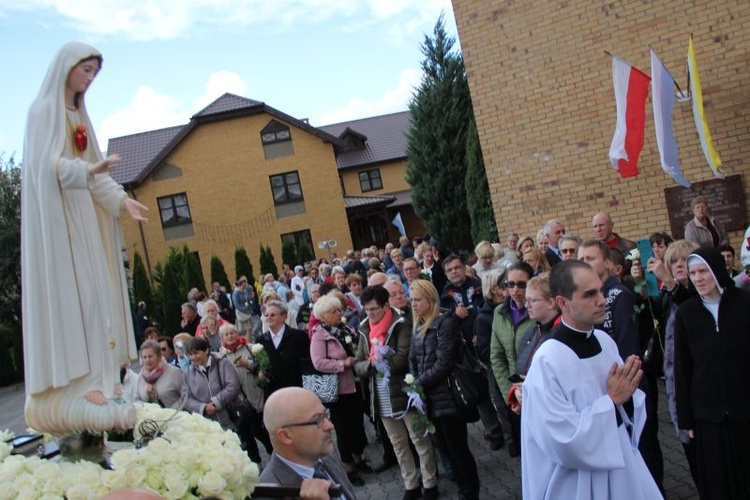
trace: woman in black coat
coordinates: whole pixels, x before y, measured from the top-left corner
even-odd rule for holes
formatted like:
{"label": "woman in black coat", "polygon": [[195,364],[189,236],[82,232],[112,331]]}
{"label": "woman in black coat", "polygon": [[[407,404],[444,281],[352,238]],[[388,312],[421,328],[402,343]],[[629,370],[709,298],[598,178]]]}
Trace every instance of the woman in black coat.
{"label": "woman in black coat", "polygon": [[448,385],[448,377],[456,363],[463,338],[456,322],[451,313],[440,314],[438,294],[433,284],[425,280],[415,280],[410,287],[410,292],[413,320],[413,332],[409,360],[411,372],[415,379],[414,384],[421,386],[425,393],[428,416],[436,428],[435,436],[439,447],[447,454],[458,486],[463,498],[472,500],[479,498],[479,480],[476,463],[468,445],[466,420],[461,416]]}
{"label": "woman in black coat", "polygon": [[701,247],[689,255],[687,262],[690,285],[699,294],[681,303],[675,315],[675,388],[678,423],[680,428],[686,431],[695,444],[699,494],[702,499],[750,499],[750,425],[750,369],[748,363],[750,354],[750,292],[735,288],[734,282],[727,274],[723,258],[719,251],[711,247]]}

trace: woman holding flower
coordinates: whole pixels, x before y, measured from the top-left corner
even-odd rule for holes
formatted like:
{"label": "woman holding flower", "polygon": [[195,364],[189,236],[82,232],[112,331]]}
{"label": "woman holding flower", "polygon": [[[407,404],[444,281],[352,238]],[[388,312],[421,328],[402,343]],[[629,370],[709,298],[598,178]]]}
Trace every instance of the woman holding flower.
{"label": "woman holding flower", "polygon": [[258,347],[262,348],[262,344],[248,344],[245,338],[239,335],[235,326],[227,323],[218,330],[222,341],[222,346],[217,357],[229,359],[235,369],[240,383],[241,393],[253,409],[246,411],[236,423],[239,436],[251,460],[258,464],[262,461],[255,440],[260,441],[264,446],[269,456],[273,451],[269,436],[263,425],[263,411],[265,400],[264,391],[259,386],[256,374],[260,364],[252,352]]}
{"label": "woman holding flower", "polygon": [[314,327],[310,346],[311,360],[316,370],[325,373],[338,373],[338,400],[333,403],[327,403],[336,432],[338,450],[352,485],[359,486],[365,484],[357,470],[365,472],[371,471],[361,456],[366,444],[360,396],[357,394],[353,370],[355,359],[352,344],[354,340],[350,331],[342,327],[341,300],[333,295],[324,295],[317,300],[314,306],[313,313],[319,321]]}
{"label": "woman holding flower", "polygon": [[388,305],[389,292],[382,286],[366,287],[360,295],[367,318],[360,324],[358,345],[356,354],[355,371],[362,379],[368,379],[370,388],[371,417],[380,418],[391,442],[399,465],[406,490],[404,500],[422,497],[419,477],[409,445],[410,438],[419,456],[425,499],[437,498],[437,482],[436,467],[431,441],[422,430],[414,428],[415,409],[407,409],[407,396],[402,389],[402,382],[408,371],[408,360],[412,334],[411,325],[393,308]]}
{"label": "woman holding flower", "polygon": [[134,400],[159,404],[162,408],[176,408],[180,406],[183,378],[181,370],[170,364],[163,358],[160,345],[156,341],[147,340],[141,345],[140,352],[142,367],[137,382],[136,392]]}
{"label": "woman holding flower", "polygon": [[436,430],[435,434],[438,446],[447,454],[460,492],[465,499],[474,500],[479,498],[479,480],[476,463],[468,445],[467,434],[467,423],[460,413],[448,384],[448,378],[458,358],[462,337],[452,313],[440,314],[438,294],[433,284],[425,280],[415,280],[410,287],[410,293],[413,318],[413,332],[409,358],[411,373],[415,376],[414,385],[422,388],[426,396],[428,415]]}

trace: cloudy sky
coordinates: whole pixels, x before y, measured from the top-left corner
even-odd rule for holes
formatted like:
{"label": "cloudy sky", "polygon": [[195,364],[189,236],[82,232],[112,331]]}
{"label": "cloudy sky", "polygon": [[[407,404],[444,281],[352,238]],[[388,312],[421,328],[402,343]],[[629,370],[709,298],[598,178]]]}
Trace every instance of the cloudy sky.
{"label": "cloudy sky", "polygon": [[226,91],[264,102],[297,118],[309,118],[313,125],[321,125],[404,110],[420,77],[420,44],[444,11],[448,32],[456,35],[450,0],[0,0],[0,48],[5,69],[0,80],[0,113],[0,154],[22,156],[23,138],[27,110],[38,91],[52,57],[60,46],[73,39],[92,44],[104,54],[104,67],[87,94],[87,105],[103,150],[108,138],[186,123],[190,117]]}

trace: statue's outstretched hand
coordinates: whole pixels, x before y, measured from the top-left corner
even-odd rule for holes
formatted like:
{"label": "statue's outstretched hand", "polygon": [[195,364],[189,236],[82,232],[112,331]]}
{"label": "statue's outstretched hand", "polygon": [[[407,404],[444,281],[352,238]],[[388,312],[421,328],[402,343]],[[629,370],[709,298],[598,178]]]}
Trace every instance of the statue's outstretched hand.
{"label": "statue's outstretched hand", "polygon": [[123,208],[135,221],[142,222],[148,222],[148,219],[143,216],[142,212],[150,210],[148,208],[139,202],[129,197],[125,197],[122,202]]}
{"label": "statue's outstretched hand", "polygon": [[112,154],[106,158],[96,163],[89,165],[88,170],[89,174],[93,175],[102,173],[107,172],[112,168],[117,166],[121,159],[120,154]]}

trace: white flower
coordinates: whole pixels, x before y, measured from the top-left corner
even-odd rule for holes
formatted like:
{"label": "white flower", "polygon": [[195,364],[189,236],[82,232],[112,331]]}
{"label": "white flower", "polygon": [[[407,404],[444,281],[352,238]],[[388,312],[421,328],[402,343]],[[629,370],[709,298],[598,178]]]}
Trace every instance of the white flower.
{"label": "white flower", "polygon": [[66,498],[69,500],[94,500],[96,497],[93,491],[89,488],[83,486],[75,485],[67,489],[66,494]]}
{"label": "white flower", "polygon": [[640,254],[639,250],[637,248],[633,249],[632,249],[626,257],[626,261],[627,260],[633,261],[640,260]]}
{"label": "white flower", "polygon": [[4,459],[10,455],[13,449],[12,446],[7,443],[3,441],[4,442],[0,442],[0,461],[1,463]]}
{"label": "white flower", "polygon": [[259,343],[254,343],[251,348],[251,353],[254,355],[256,355],[265,349],[263,345]]}
{"label": "white flower", "polygon": [[411,385],[414,383],[415,379],[415,377],[411,374],[410,373],[405,376],[404,381],[407,385]]}
{"label": "white flower", "polygon": [[24,491],[35,491],[37,484],[37,479],[32,475],[28,473],[23,473],[17,476],[13,482],[13,487],[16,491],[20,493]]}
{"label": "white flower", "polygon": [[13,439],[16,435],[11,431],[7,429],[5,430],[0,431],[0,441],[7,441]]}
{"label": "white flower", "polygon": [[352,337],[349,335],[348,334],[345,338],[345,342],[348,344],[351,344],[352,342]]}
{"label": "white flower", "polygon": [[101,478],[103,486],[105,486],[109,491],[126,488],[127,486],[127,479],[124,473],[120,471],[106,470],[102,472]]}
{"label": "white flower", "polygon": [[185,478],[181,476],[166,476],[165,479],[165,484],[168,491],[174,498],[180,498],[184,497],[187,493],[189,488],[189,484]]}
{"label": "white flower", "polygon": [[198,492],[205,496],[215,496],[221,494],[227,483],[221,475],[214,471],[209,471],[202,477],[198,483]]}

